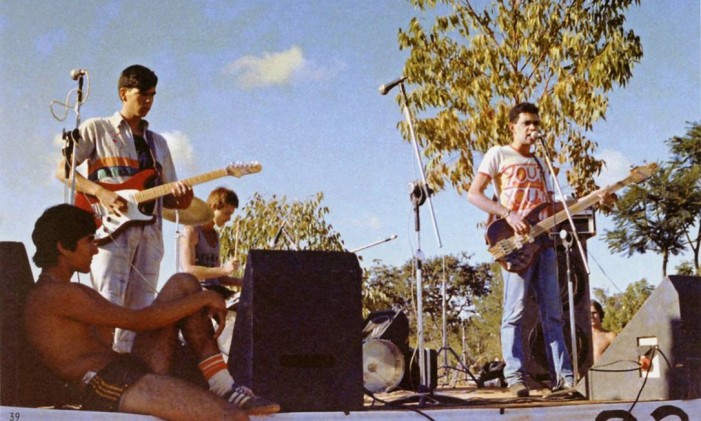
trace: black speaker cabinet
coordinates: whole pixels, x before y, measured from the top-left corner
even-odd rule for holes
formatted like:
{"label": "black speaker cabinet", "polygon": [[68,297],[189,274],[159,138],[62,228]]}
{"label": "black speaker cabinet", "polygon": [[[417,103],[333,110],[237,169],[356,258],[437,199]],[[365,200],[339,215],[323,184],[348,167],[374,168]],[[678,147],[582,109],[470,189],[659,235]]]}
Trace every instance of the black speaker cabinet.
{"label": "black speaker cabinet", "polygon": [[0,242],[0,357],[1,361],[0,374],[0,404],[4,406],[32,407],[41,406],[59,406],[73,402],[69,388],[41,362],[38,355],[27,341],[24,329],[24,307],[29,293],[34,284],[33,277],[24,245],[18,242]]}
{"label": "black speaker cabinet", "polygon": [[[593,350],[592,346],[589,283],[587,274],[579,252],[574,243],[569,251],[570,267],[570,275],[573,287],[574,316],[575,326],[578,369],[580,378],[584,377],[593,362]],[[522,322],[523,345],[525,361],[525,369],[529,376],[528,382],[530,387],[537,388],[550,379],[544,338],[534,294],[530,291],[526,299],[524,314]],[[565,247],[558,241],[556,246],[558,266],[558,277],[563,320],[563,334],[570,357],[573,359],[568,291],[567,260],[567,253]],[[585,237],[580,237],[586,251]]]}
{"label": "black speaker cabinet", "polygon": [[[586,384],[589,398],[593,400],[634,400],[640,391],[640,400],[691,399],[701,398],[701,304],[701,277],[681,276],[670,276],[664,279],[604,353],[595,366],[589,371]],[[637,362],[640,356],[646,355],[653,360],[649,371],[639,370]]]}
{"label": "black speaker cabinet", "polygon": [[230,350],[229,369],[235,380],[251,388],[255,393],[280,403],[283,412],[314,411],[346,411],[363,409],[362,343],[361,328],[363,324],[361,296],[362,273],[355,255],[350,253],[311,251],[273,251],[251,250],[248,257]]}

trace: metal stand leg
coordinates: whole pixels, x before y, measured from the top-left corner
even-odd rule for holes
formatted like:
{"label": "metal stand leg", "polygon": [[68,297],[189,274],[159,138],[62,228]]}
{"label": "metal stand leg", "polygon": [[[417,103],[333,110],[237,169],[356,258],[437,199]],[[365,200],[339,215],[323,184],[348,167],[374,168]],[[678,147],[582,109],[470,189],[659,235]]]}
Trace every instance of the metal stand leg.
{"label": "metal stand leg", "polygon": [[[451,370],[464,373],[469,377],[480,387],[480,383],[474,376],[461,358],[452,348],[447,345],[447,311],[446,288],[445,257],[443,257],[443,268],[442,291],[442,346],[438,352],[438,356],[443,355],[443,365],[439,368],[444,372],[442,377],[446,377],[449,381],[449,374]],[[450,366],[448,363],[448,356],[449,352],[458,362],[458,366]],[[450,380],[447,384],[451,385]],[[465,353],[464,348],[463,351]]]}

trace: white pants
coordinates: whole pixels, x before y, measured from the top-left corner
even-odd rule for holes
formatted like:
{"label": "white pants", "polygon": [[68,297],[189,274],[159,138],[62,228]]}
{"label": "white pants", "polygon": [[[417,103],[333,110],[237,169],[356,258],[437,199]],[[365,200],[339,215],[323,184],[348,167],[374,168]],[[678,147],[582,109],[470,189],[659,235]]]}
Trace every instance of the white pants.
{"label": "white pants", "polygon": [[[158,221],[153,224],[144,226],[131,226],[110,242],[99,247],[99,252],[93,259],[91,270],[93,286],[100,294],[112,303],[133,309],[139,309],[150,305],[156,297],[160,265],[164,252],[161,225]],[[135,336],[134,332],[117,329],[113,348],[118,352],[130,352]]]}

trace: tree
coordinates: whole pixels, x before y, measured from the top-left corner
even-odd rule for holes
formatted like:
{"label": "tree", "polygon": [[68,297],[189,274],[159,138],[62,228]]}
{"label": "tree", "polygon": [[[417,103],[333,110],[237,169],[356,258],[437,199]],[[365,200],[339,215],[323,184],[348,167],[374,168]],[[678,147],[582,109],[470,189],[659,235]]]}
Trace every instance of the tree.
{"label": "tree", "polygon": [[480,300],[475,303],[474,313],[469,319],[467,341],[471,356],[481,357],[482,362],[492,361],[496,358],[502,359],[500,335],[501,331],[502,306],[503,298],[503,280],[501,268],[498,263],[493,263],[491,267],[492,278],[489,292]]}
{"label": "tree", "polygon": [[693,185],[686,174],[675,172],[673,166],[664,166],[643,184],[631,186],[617,202],[617,209],[613,214],[614,230],[605,230],[605,238],[611,251],[631,256],[635,253],[645,254],[648,250],[659,253],[663,256],[662,277],[666,276],[668,262],[671,255],[677,255],[686,250],[684,236],[692,221],[684,207],[685,200],[691,193],[690,189]]}
{"label": "tree", "polygon": [[[256,192],[253,197],[243,208],[240,214],[234,218],[232,224],[225,227],[220,234],[222,262],[237,255],[241,269],[246,263],[248,251],[253,249],[292,248],[291,241],[299,250],[316,250],[343,251],[343,243],[341,236],[324,220],[330,209],[322,205],[323,193],[317,193],[315,197],[306,201],[294,201],[290,204],[285,196],[279,198],[274,195],[269,199],[264,198]],[[271,248],[270,244],[275,238],[285,220],[284,231],[277,244]]]}
{"label": "tree", "polygon": [[654,290],[654,287],[648,283],[646,279],[642,279],[634,283],[629,284],[625,291],[613,295],[608,297],[603,289],[594,289],[594,295],[603,307],[605,314],[602,324],[605,329],[616,332],[620,332],[624,328],[645,302]]}
{"label": "tree", "polygon": [[[458,342],[461,322],[472,312],[477,298],[483,296],[489,292],[492,277],[488,263],[472,265],[468,254],[462,253],[458,255],[450,255],[429,259],[423,262],[422,269],[424,338],[427,345],[439,349],[442,344],[442,306],[443,302],[442,285],[444,275],[446,282],[446,322],[449,339],[455,346]],[[378,263],[367,270],[364,282],[364,309],[367,315],[370,311],[392,309],[404,311],[409,319],[411,326],[415,327],[417,318],[415,296],[415,269],[413,259],[398,267]],[[416,335],[416,329],[412,329],[412,333]]]}
{"label": "tree", "polygon": [[676,136],[670,139],[666,142],[670,148],[672,155],[672,163],[679,172],[686,174],[684,178],[690,181],[693,186],[693,194],[685,199],[684,211],[689,213],[690,218],[695,219],[696,232],[692,235],[691,230],[692,226],[686,231],[685,236],[690,247],[693,253],[693,262],[690,264],[697,275],[701,275],[701,268],[699,258],[701,247],[701,123],[698,122],[689,126],[685,136]]}
{"label": "tree", "polygon": [[[539,105],[543,127],[547,130],[546,145],[559,162],[571,165],[567,172],[568,181],[579,195],[594,189],[593,176],[601,171],[603,163],[592,156],[597,144],[586,136],[596,121],[605,117],[608,103],[606,95],[616,86],[624,86],[632,76],[633,66],[642,58],[642,47],[638,35],[623,28],[625,17],[623,13],[632,3],[639,4],[639,0],[532,0],[525,2],[517,0],[499,0],[483,10],[477,10],[471,0],[408,0],[423,13],[430,9],[447,14],[436,16],[432,26],[427,29],[416,16],[398,34],[399,48],[411,50],[403,72],[417,88],[409,95],[408,104],[422,114],[416,121],[415,130],[429,160],[429,181],[432,186],[442,189],[448,182],[459,191],[466,191],[473,176],[473,151],[484,152],[493,145],[507,143],[510,139],[506,124],[508,111],[515,103],[528,100]],[[401,125],[404,137],[409,139],[406,127]]]}
{"label": "tree", "polygon": [[[673,137],[666,142],[670,147],[672,154],[671,160],[666,164],[644,184],[630,187],[617,203],[617,210],[613,213],[614,229],[605,231],[606,239],[610,250],[630,256],[635,253],[645,254],[649,250],[663,255],[662,276],[667,276],[667,268],[670,256],[682,254],[690,246],[694,254],[693,269],[699,274],[699,247],[701,243],[701,151],[701,126],[697,124],[688,129],[686,137]],[[696,232],[691,234],[695,226]]]}

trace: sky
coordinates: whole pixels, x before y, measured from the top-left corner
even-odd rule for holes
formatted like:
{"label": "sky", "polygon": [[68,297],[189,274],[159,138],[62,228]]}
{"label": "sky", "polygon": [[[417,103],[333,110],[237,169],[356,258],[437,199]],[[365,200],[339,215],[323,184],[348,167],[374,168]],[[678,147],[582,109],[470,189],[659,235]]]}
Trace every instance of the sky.
{"label": "sky", "polygon": [[[309,200],[320,191],[330,212],[327,219],[351,250],[397,235],[397,239],[359,251],[365,268],[376,259],[397,266],[411,259],[419,247],[427,258],[464,252],[472,255],[472,263],[490,262],[479,225],[485,215],[452,190],[440,191],[433,199],[436,231],[427,205],[421,207],[421,231],[416,234],[408,185],[419,178],[419,166],[411,145],[402,139],[396,125],[403,117],[395,97],[398,90],[381,97],[377,87],[400,76],[408,53],[398,49],[397,32],[420,13],[404,0],[387,0],[125,1],[94,0],[90,1],[4,1],[0,5],[0,49],[4,61],[0,66],[0,131],[6,141],[0,143],[1,194],[7,199],[0,209],[0,240],[23,242],[32,256],[31,232],[34,222],[45,208],[64,201],[64,188],[53,176],[59,156],[61,130],[75,128],[78,117],[72,107],[62,122],[51,115],[50,101],[74,102],[77,83],[70,78],[71,69],[87,69],[90,92],[80,110],[80,119],[111,115],[120,108],[116,86],[120,70],[137,62],[153,69],[160,79],[155,104],[147,118],[151,128],[167,137],[180,179],[221,168],[234,161],[260,161],[263,171],[240,178],[225,178],[194,187],[196,196],[205,200],[209,191],[220,185],[235,189],[244,204],[253,194],[285,196],[290,200]],[[631,166],[668,158],[665,140],[685,133],[689,122],[701,121],[701,16],[698,0],[649,0],[628,10],[626,26],[641,37],[644,55],[628,84],[611,92],[606,120],[596,124],[590,137],[599,144],[596,154],[608,163],[598,182],[605,186],[626,176]],[[587,242],[591,269],[590,286],[614,293],[643,278],[655,286],[662,280],[662,256],[650,253],[631,257],[611,253],[602,237],[613,226],[610,218],[597,214],[597,236]],[[165,221],[164,236],[166,252],[161,269],[162,279],[175,271],[176,225]],[[669,269],[691,258],[690,254],[672,258]],[[66,111],[54,106],[56,115]]]}

